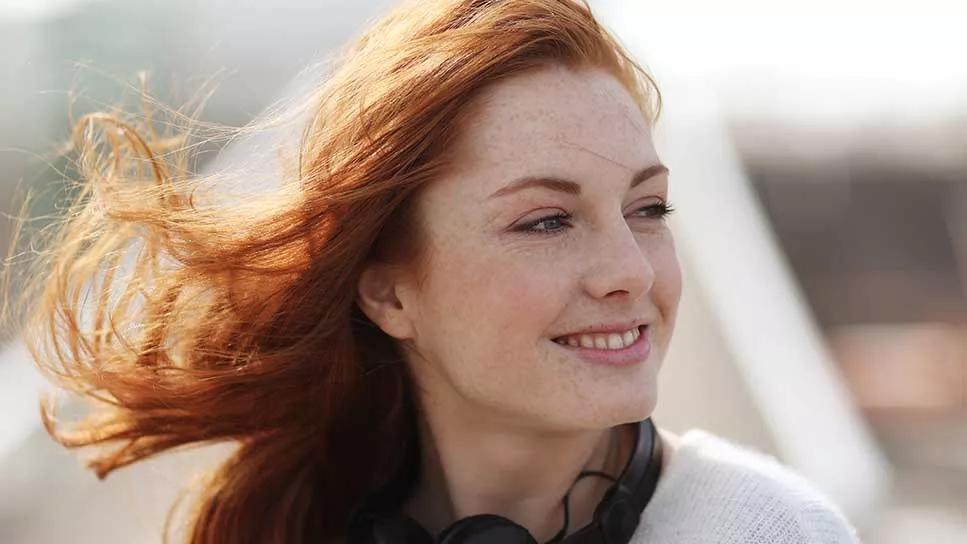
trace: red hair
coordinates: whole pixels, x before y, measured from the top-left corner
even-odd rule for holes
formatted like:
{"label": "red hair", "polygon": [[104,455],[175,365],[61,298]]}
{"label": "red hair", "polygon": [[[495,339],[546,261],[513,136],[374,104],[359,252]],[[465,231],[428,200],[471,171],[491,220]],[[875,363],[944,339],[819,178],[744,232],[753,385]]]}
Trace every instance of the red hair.
{"label": "red hair", "polygon": [[100,478],[121,467],[183,445],[231,441],[240,446],[208,479],[192,515],[188,536],[191,544],[338,540],[349,514],[364,494],[392,473],[404,442],[414,436],[410,384],[395,343],[367,319],[354,303],[361,268],[372,259],[404,262],[419,258],[419,237],[409,213],[412,196],[446,167],[446,151],[472,98],[486,85],[547,63],[604,67],[623,83],[651,121],[657,116],[661,100],[651,79],[596,20],[585,3],[568,0],[418,0],[393,11],[363,35],[312,97],[313,114],[304,131],[298,160],[277,190],[227,206],[199,201],[205,177],[189,174],[192,147],[184,139],[159,137],[150,118],[136,122],[117,114],[93,113],[79,119],[73,131],[81,191],[34,277],[31,317],[24,336],[39,367],[60,386],[94,400],[94,411],[72,424],[58,421],[50,404],[42,403],[42,419],[51,436],[66,447],[102,446],[89,464]]}

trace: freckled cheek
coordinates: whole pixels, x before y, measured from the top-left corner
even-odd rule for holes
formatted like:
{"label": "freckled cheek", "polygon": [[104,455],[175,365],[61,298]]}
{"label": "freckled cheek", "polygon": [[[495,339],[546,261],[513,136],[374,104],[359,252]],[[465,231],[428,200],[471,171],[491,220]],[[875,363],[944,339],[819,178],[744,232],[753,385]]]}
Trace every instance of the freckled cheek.
{"label": "freckled cheek", "polygon": [[542,335],[559,311],[554,268],[530,266],[525,262],[496,255],[480,254],[464,263],[474,269],[473,273],[466,273],[457,287],[456,296],[466,297],[476,316],[489,320],[486,329],[503,338],[503,344],[515,343],[515,339],[527,343]]}

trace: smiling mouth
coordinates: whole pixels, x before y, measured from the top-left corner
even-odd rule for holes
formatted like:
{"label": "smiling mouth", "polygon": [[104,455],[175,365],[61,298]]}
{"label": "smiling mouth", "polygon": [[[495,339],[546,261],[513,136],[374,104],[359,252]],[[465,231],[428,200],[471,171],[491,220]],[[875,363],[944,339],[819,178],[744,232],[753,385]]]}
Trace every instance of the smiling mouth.
{"label": "smiling mouth", "polygon": [[646,330],[649,325],[643,325],[622,332],[606,333],[594,333],[567,335],[553,339],[554,342],[565,347],[602,350],[622,350],[634,344]]}

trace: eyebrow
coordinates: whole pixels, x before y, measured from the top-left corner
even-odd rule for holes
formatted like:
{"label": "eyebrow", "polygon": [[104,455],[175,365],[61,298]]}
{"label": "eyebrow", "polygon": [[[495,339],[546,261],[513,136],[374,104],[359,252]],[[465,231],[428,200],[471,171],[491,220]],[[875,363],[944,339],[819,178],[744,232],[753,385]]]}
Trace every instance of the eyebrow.
{"label": "eyebrow", "polygon": [[[529,176],[518,179],[499,189],[489,196],[488,199],[503,196],[526,189],[541,187],[574,195],[581,195],[581,184],[572,181],[555,177],[537,176]],[[637,173],[631,178],[630,189],[647,180],[662,174],[667,174],[670,170],[664,165],[659,163],[647,167]]]}

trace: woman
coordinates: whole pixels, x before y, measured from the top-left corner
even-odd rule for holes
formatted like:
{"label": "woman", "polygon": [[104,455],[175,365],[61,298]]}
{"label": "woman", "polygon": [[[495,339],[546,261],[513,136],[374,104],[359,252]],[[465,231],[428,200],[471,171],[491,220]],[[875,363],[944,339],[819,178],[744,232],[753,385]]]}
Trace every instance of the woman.
{"label": "woman", "polygon": [[205,180],[185,174],[186,146],[170,151],[171,140],[112,115],[94,114],[81,119],[76,129],[84,191],[51,251],[29,337],[35,359],[59,384],[95,399],[99,408],[89,419],[64,427],[47,406],[43,414],[49,432],[66,447],[105,445],[91,464],[98,476],[183,444],[233,441],[240,446],[205,485],[190,524],[189,542],[546,542],[854,542],[856,533],[833,505],[777,462],[696,429],[679,438],[652,425],[657,375],[672,335],[682,282],[669,225],[669,177],[650,136],[660,105],[657,87],[596,21],[586,5],[570,0],[423,0],[402,7],[368,30],[313,97],[313,113],[289,177],[277,191],[227,206],[195,198]]}

